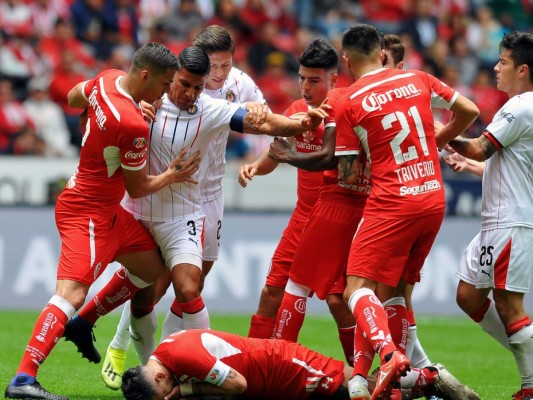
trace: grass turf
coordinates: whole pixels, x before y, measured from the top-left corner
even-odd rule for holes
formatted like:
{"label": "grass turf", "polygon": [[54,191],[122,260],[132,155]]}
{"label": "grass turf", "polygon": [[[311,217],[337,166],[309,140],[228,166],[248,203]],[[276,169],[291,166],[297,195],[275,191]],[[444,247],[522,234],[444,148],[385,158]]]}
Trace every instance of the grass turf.
{"label": "grass turf", "polygon": [[[419,338],[432,361],[442,363],[463,382],[476,390],[483,400],[506,400],[519,389],[520,380],[511,354],[484,333],[472,322],[465,318],[442,318],[418,317],[417,321]],[[122,394],[107,389],[100,377],[100,365],[90,364],[77,353],[74,344],[61,340],[40,370],[38,379],[43,386],[52,392],[67,396],[72,400],[120,399]],[[37,313],[22,311],[0,311],[0,385],[0,397],[16,370],[36,318]],[[300,336],[300,342],[315,350],[342,360],[342,351],[338,341],[336,328],[330,316],[323,315],[308,315]],[[211,315],[211,328],[246,335],[250,317],[241,315]],[[95,332],[97,339],[97,346],[104,359],[104,352],[115,331],[120,315],[114,313],[99,320]],[[133,366],[137,360],[132,345],[128,357],[127,366]]]}

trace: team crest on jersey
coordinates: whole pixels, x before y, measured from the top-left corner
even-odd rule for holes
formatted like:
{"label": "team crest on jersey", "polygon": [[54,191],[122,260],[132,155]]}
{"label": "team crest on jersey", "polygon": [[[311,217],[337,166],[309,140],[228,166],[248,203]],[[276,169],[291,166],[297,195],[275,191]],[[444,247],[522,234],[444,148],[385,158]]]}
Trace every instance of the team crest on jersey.
{"label": "team crest on jersey", "polygon": [[231,102],[235,102],[236,98],[236,97],[235,93],[231,90],[227,90],[225,98],[227,98],[225,99]]}
{"label": "team crest on jersey", "polygon": [[186,110],[186,111],[189,115],[193,115],[197,113],[198,111],[198,106],[195,104],[193,104],[193,105]]}
{"label": "team crest on jersey", "polygon": [[140,137],[134,139],[133,144],[135,148],[140,149],[144,147],[145,147],[146,143],[146,138],[142,137]]}

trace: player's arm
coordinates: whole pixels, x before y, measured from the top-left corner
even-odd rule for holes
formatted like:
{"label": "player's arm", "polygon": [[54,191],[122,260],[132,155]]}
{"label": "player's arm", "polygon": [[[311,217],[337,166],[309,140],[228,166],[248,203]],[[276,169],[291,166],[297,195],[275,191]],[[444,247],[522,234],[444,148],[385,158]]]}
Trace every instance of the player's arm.
{"label": "player's arm", "polygon": [[254,176],[259,175],[266,175],[272,172],[279,164],[278,162],[270,158],[269,157],[269,150],[265,149],[253,163],[249,164],[245,164],[241,166],[239,171],[238,180],[239,184],[244,188],[247,186],[248,181],[252,180]]}
{"label": "player's arm", "polygon": [[326,127],[323,136],[323,141],[321,150],[315,152],[307,153],[298,152],[290,143],[285,140],[281,140],[276,138],[270,146],[269,153],[270,158],[279,162],[286,163],[299,168],[309,171],[322,171],[335,168],[338,160],[335,156],[335,127]]}
{"label": "player's arm", "polygon": [[495,144],[484,134],[475,139],[469,139],[458,137],[450,141],[449,146],[458,153],[470,159],[481,162],[491,157],[497,150]]}
{"label": "player's arm", "polygon": [[342,155],[338,156],[338,176],[339,180],[346,184],[350,185],[355,184],[360,174],[360,163],[358,162],[359,154],[352,154],[348,155]]}
{"label": "player's arm", "polygon": [[463,156],[456,152],[449,154],[442,157],[443,161],[455,172],[468,172],[478,176],[482,176],[484,171],[485,163],[469,159]]}
{"label": "player's arm", "polygon": [[233,369],[230,369],[225,379],[219,386],[211,383],[205,382],[185,383],[175,386],[173,390],[163,399],[166,400],[172,400],[184,397],[195,397],[202,398],[205,396],[229,396],[243,394],[247,388],[247,382],[245,377],[237,371]]}
{"label": "player's arm", "polygon": [[88,107],[88,100],[83,92],[83,87],[87,81],[84,81],[77,84],[71,89],[67,95],[68,105],[74,108],[79,108],[83,109]]}
{"label": "player's arm", "polygon": [[198,151],[194,153],[187,158],[188,148],[184,148],[178,155],[169,165],[167,170],[163,173],[158,175],[149,175],[147,162],[141,170],[134,170],[123,168],[122,167],[126,190],[131,198],[138,198],[146,196],[155,192],[173,183],[181,183],[185,182],[194,184],[198,183],[191,176],[198,170],[200,161],[200,155]]}
{"label": "player's arm", "polygon": [[242,121],[242,126],[240,132],[244,132],[254,134],[265,134],[271,136],[291,137],[317,128],[325,117],[327,117],[327,111],[331,108],[326,103],[317,108],[308,110],[305,117],[296,119],[277,114],[268,113],[265,122],[259,126],[254,125],[255,120],[254,116],[246,114]]}
{"label": "player's arm", "polygon": [[440,131],[436,136],[437,148],[444,148],[446,144],[459,135],[466,131],[468,128],[475,120],[479,114],[479,109],[472,101],[462,95],[458,95],[457,99],[451,107],[452,114],[448,123],[442,127]]}

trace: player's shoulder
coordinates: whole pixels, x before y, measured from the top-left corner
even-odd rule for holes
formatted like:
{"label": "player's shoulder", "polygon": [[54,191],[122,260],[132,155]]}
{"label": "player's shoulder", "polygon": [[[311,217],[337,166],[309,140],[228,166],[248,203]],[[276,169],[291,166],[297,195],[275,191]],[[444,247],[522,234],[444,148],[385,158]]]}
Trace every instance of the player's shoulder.
{"label": "player's shoulder", "polygon": [[251,86],[255,84],[254,80],[244,71],[241,70],[235,67],[232,67],[228,76],[228,80],[229,79],[236,84],[240,84],[238,83],[249,85]]}

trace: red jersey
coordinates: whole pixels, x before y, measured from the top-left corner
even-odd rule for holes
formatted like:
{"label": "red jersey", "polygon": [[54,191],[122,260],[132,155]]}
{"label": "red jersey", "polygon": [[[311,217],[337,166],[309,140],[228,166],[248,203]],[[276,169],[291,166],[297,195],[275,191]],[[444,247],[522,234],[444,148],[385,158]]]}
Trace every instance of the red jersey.
{"label": "red jersey", "polygon": [[[297,177],[297,194],[298,200],[293,214],[293,218],[298,221],[303,222],[307,221],[308,217],[318,198],[319,190],[322,184],[323,176],[323,172],[311,172],[298,168]],[[322,123],[318,128],[313,131],[308,131],[294,137],[297,152],[310,153],[322,150],[322,142],[324,130],[324,126]],[[288,116],[301,112],[307,112],[309,107],[303,98],[291,104],[285,113]]]}
{"label": "red jersey", "polygon": [[[366,198],[370,192],[371,188],[370,175],[370,171],[366,156],[365,157],[364,152],[358,161],[361,165],[361,171],[358,179],[355,184],[351,185],[346,184],[339,180],[337,168],[330,170],[324,172],[324,178],[323,185],[321,189],[321,193],[336,193],[345,194]],[[343,94],[348,89],[343,87],[341,88],[334,88],[328,92],[328,99],[327,103],[332,107],[324,121],[325,127],[335,127],[336,125],[335,111],[338,106],[339,100],[343,98]],[[336,142],[338,142],[338,132],[336,129]]]}
{"label": "red jersey", "polygon": [[431,106],[450,109],[459,94],[431,75],[415,70],[405,71],[390,69],[380,69],[364,75],[346,90],[338,104],[336,116],[336,155],[358,154],[360,147],[365,151],[370,163],[372,190],[365,209],[364,217],[383,217],[383,209],[389,218],[408,218],[414,215],[420,216],[444,211],[445,205],[444,192],[435,137],[433,117],[431,110]]}
{"label": "red jersey", "polygon": [[157,360],[171,370],[179,383],[190,382],[206,382],[220,386],[225,380],[230,368],[242,374],[247,379],[247,389],[243,397],[251,399],[271,399],[279,400],[306,399],[315,394],[329,396],[336,392],[343,380],[344,363],[313,351],[299,344],[282,340],[248,338],[220,331],[199,329],[179,331],[164,339],[150,358]]}
{"label": "red jersey", "polygon": [[139,170],[145,166],[149,137],[149,130],[138,103],[120,87],[119,82],[126,73],[118,70],[106,70],[84,84],[83,93],[88,100],[88,119],[82,143],[78,167],[58,200],[66,203],[73,213],[88,211],[106,216],[114,214],[125,193],[125,187],[122,169]]}

